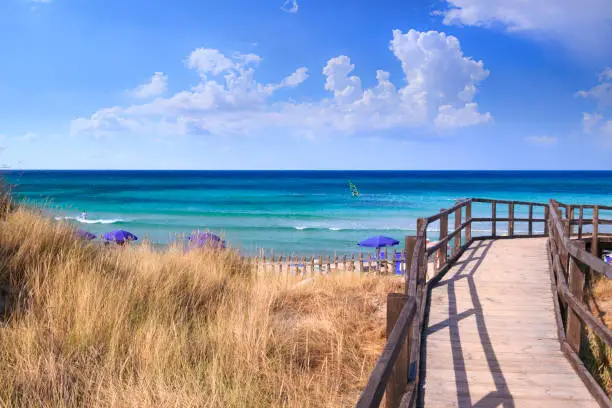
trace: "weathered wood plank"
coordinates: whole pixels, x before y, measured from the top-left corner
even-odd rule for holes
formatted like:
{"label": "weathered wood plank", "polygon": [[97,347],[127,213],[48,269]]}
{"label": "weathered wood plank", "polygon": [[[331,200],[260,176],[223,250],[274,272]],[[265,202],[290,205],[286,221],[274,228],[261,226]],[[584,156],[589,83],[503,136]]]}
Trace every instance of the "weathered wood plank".
{"label": "weathered wood plank", "polygon": [[432,290],[426,340],[426,374],[423,382],[425,407],[501,406],[568,407],[598,407],[597,403],[560,350],[548,262],[546,239],[532,238],[519,240],[474,241],[457,262]]}

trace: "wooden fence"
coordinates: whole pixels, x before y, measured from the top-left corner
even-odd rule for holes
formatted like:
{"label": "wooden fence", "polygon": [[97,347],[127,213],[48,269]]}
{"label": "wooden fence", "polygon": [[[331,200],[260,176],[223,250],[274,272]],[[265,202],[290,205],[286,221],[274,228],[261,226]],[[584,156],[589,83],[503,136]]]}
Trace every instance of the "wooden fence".
{"label": "wooden fence", "polygon": [[[442,273],[459,258],[466,248],[475,240],[497,238],[541,237],[548,235],[550,206],[543,203],[472,198],[460,201],[450,209],[445,209],[430,217],[417,219],[417,236],[406,237],[406,260],[407,268],[405,288],[406,294],[390,294],[387,300],[387,342],[356,405],[361,408],[378,407],[385,394],[387,408],[404,407],[414,407],[417,403],[420,376],[421,344],[424,327],[426,307],[431,287],[440,279]],[[439,222],[439,240],[435,245],[426,246],[428,225]],[[490,206],[491,217],[481,218],[472,218],[472,209],[474,203]],[[490,235],[472,237],[472,224],[477,223],[490,223]],[[496,233],[498,222],[506,222],[508,226],[507,236],[500,236]],[[527,217],[515,217],[516,206],[527,206]],[[433,266],[432,275],[428,275],[428,258],[436,253],[437,262]],[[517,222],[527,222],[527,230],[521,234],[515,228]],[[508,205],[508,216],[499,216],[499,205]],[[539,223],[544,224],[543,233],[536,233],[533,226]],[[543,209],[543,217],[534,217],[534,209]],[[454,227],[452,232],[448,232],[449,218],[453,221]]]}
{"label": "wooden fence", "polygon": [[[608,348],[612,348],[612,331],[591,313],[584,301],[585,271],[590,270],[591,276],[600,275],[612,280],[612,267],[599,258],[598,245],[598,224],[612,224],[610,220],[598,219],[599,208],[612,209],[612,207],[567,205],[551,200],[549,204],[550,218],[548,222],[550,232],[549,249],[551,268],[553,272],[553,284],[558,295],[555,299],[555,305],[561,348],[591,392],[597,399],[601,406],[610,406],[610,400],[584,365],[580,358],[580,350],[584,345],[582,341],[585,327],[589,328]],[[594,225],[590,237],[591,252],[586,251],[582,227],[586,224]],[[587,207],[593,208],[593,218],[583,220],[583,209]],[[579,208],[579,219],[573,218],[575,208]],[[574,225],[578,226],[577,234],[573,233]],[[562,208],[566,213],[566,219],[562,215]],[[579,240],[571,240],[572,236],[576,236]]]}
{"label": "wooden fence", "polygon": [[399,251],[392,249],[388,249],[382,252],[383,256],[377,258],[375,255],[361,253],[339,256],[337,255],[301,257],[288,255],[276,255],[272,252],[267,254],[262,250],[259,257],[252,258],[260,271],[270,271],[302,275],[310,275],[320,273],[344,272],[344,271],[360,273],[365,272],[387,273],[391,274],[396,273],[405,274],[406,256],[405,251]]}

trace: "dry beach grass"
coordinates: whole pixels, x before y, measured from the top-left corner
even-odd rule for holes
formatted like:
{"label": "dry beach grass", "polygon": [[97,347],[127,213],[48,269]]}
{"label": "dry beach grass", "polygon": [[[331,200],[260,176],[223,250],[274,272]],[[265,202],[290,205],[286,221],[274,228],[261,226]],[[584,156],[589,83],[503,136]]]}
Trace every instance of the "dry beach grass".
{"label": "dry beach grass", "polygon": [[110,249],[77,241],[69,226],[48,220],[29,209],[19,208],[2,212],[0,224],[0,279],[6,303],[0,334],[0,406],[107,407],[195,406],[202,407],[291,406],[353,406],[384,343],[385,299],[387,292],[400,289],[400,282],[391,278],[350,275],[314,278],[309,284],[297,285],[298,277],[259,274],[233,252],[208,250],[184,251],[174,246],[163,252],[152,251],[147,244]]}
{"label": "dry beach grass", "polygon": [[[586,334],[588,344],[584,351],[587,356],[587,365],[594,374],[598,381],[606,391],[608,395],[612,397],[612,349],[608,347],[591,331],[587,329]],[[590,283],[585,297],[594,315],[595,315],[610,328],[612,328],[612,281],[602,277],[595,277]]]}

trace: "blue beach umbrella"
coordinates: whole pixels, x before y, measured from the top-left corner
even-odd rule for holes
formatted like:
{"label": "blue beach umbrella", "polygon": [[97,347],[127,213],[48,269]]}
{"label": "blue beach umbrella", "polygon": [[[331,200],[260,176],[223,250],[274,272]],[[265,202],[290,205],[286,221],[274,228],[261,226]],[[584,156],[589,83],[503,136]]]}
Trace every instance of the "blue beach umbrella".
{"label": "blue beach umbrella", "polygon": [[380,249],[378,248],[389,246],[394,246],[399,244],[399,241],[389,237],[381,236],[375,236],[366,239],[358,243],[359,246],[375,248]]}
{"label": "blue beach umbrella", "polygon": [[218,236],[209,232],[204,232],[202,233],[197,233],[189,235],[189,241],[197,247],[201,247],[205,246],[220,249],[225,249],[226,245],[225,241]]}
{"label": "blue beach umbrella", "polygon": [[122,244],[127,241],[135,241],[139,238],[133,234],[127,231],[123,230],[116,230],[103,234],[103,239],[107,241],[113,241]]}
{"label": "blue beach umbrella", "polygon": [[96,235],[87,231],[81,229],[77,229],[76,233],[77,237],[87,240],[91,240],[96,238]]}
{"label": "blue beach umbrella", "polygon": [[376,259],[379,260],[380,258],[380,248],[388,246],[394,246],[399,244],[399,241],[389,237],[381,236],[374,236],[359,242],[358,245],[363,247],[367,247],[376,248]]}

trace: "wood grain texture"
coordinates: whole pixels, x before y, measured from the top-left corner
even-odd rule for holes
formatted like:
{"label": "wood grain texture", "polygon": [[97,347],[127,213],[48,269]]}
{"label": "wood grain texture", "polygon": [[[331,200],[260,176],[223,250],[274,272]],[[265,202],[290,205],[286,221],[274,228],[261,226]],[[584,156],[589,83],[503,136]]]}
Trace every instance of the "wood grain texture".
{"label": "wood grain texture", "polygon": [[425,407],[599,407],[560,349],[546,248],[546,239],[542,238],[474,241],[432,290],[427,329],[425,336],[425,377],[422,382]]}

